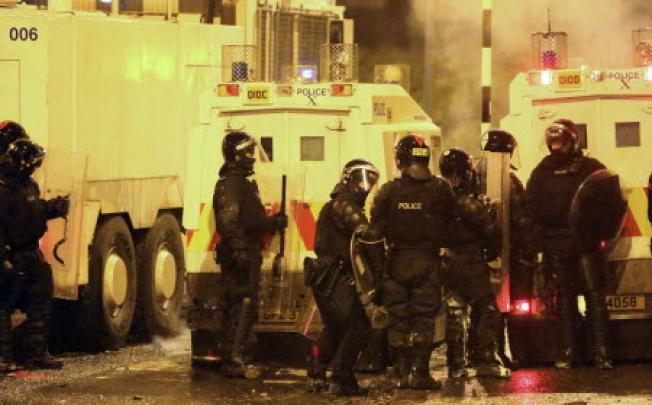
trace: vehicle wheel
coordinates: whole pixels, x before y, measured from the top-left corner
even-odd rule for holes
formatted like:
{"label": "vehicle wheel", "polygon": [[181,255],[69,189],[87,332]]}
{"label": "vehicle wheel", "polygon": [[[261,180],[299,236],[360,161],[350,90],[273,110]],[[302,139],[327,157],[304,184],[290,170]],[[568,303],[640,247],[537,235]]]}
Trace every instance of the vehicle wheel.
{"label": "vehicle wheel", "polygon": [[151,337],[157,335],[168,337],[177,334],[180,329],[180,319],[181,307],[184,291],[184,282],[185,270],[184,251],[180,227],[176,218],[170,214],[163,214],[158,217],[154,225],[148,232],[139,248],[138,303],[138,320],[146,336]]}
{"label": "vehicle wheel", "polygon": [[96,231],[91,249],[89,272],[89,284],[82,292],[81,300],[84,307],[84,320],[88,329],[84,331],[93,341],[95,347],[101,350],[116,349],[124,345],[130,330],[136,305],[137,281],[135,251],[129,228],[122,217],[113,217],[99,224]]}

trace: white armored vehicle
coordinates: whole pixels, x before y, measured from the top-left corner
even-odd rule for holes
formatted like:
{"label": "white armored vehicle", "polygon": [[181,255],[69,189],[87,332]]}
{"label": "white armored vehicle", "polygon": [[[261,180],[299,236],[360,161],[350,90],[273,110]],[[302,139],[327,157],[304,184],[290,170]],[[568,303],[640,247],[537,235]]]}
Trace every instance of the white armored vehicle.
{"label": "white armored vehicle", "polygon": [[[42,171],[37,173],[45,197],[70,194],[72,203],[67,225],[62,220],[52,221],[41,246],[53,268],[58,311],[56,324],[69,335],[81,336],[103,348],[120,347],[132,329],[163,335],[175,334],[188,276],[192,327],[202,331],[203,325],[194,321],[196,313],[210,312],[210,292],[199,288],[219,285],[219,268],[211,258],[217,238],[211,206],[213,189],[222,160],[220,147],[223,136],[230,130],[245,130],[259,138],[271,161],[258,164],[258,179],[266,205],[272,210],[280,201],[281,174],[287,174],[289,227],[286,246],[287,267],[281,281],[265,285],[260,330],[305,333],[316,313],[300,282],[301,260],[312,251],[316,213],[327,199],[345,161],[362,156],[377,164],[386,180],[392,174],[394,141],[399,135],[417,131],[429,137],[437,157],[441,132],[399,84],[362,84],[357,81],[357,49],[353,41],[352,21],[343,18],[343,9],[332,0],[278,0],[204,1],[136,0],[132,1],[42,0],[23,2],[1,0],[0,5],[0,119],[18,120],[49,153]],[[59,251],[65,264],[52,259],[53,246],[66,235]],[[266,254],[268,271],[278,243],[274,241]],[[398,70],[392,69],[392,83]]]}
{"label": "white armored vehicle", "polygon": [[[652,29],[634,31],[634,64],[620,69],[602,70],[586,66],[568,67],[566,61],[566,33],[552,32],[534,34],[534,69],[517,75],[510,85],[510,112],[501,122],[501,127],[515,135],[519,144],[521,167],[516,173],[525,182],[534,168],[548,152],[543,132],[555,119],[565,118],[573,120],[580,130],[580,142],[583,152],[598,159],[619,175],[625,186],[629,209],[620,239],[609,258],[610,268],[607,303],[610,314],[614,356],[618,358],[652,357],[652,346],[638,342],[649,342],[652,337],[649,323],[652,318],[652,259],[650,245],[652,228],[647,216],[648,205],[646,188],[651,168],[652,144],[648,132],[652,125]],[[526,323],[526,319],[545,318],[547,310],[534,294],[530,303],[512,302],[513,320],[521,320],[530,326],[510,330],[513,336],[519,336],[526,340],[538,333],[534,323]],[[517,357],[529,357],[517,347],[511,347]],[[546,350],[541,346],[530,344],[531,348]]]}

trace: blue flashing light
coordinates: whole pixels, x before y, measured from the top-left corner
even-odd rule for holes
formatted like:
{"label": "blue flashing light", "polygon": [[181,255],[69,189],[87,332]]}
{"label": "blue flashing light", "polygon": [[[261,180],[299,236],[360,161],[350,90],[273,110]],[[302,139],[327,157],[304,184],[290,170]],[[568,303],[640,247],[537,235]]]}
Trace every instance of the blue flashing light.
{"label": "blue flashing light", "polygon": [[314,80],[315,78],[315,73],[314,69],[306,68],[300,70],[300,75],[302,79],[307,80]]}

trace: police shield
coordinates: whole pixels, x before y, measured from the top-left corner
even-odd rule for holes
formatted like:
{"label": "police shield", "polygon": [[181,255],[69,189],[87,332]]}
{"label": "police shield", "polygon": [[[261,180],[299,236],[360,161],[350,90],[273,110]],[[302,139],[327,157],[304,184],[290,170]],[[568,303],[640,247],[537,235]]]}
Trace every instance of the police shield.
{"label": "police shield", "polygon": [[378,293],[376,277],[367,254],[365,247],[370,244],[383,243],[383,241],[366,241],[360,238],[366,229],[366,225],[361,225],[354,233],[351,239],[350,250],[351,260],[355,282],[356,290],[367,315],[371,322],[374,329],[381,329],[386,327],[388,319],[386,310],[381,306],[375,305],[374,300]]}
{"label": "police shield", "polygon": [[83,245],[83,221],[88,159],[88,155],[84,153],[58,149],[49,149],[42,166],[33,174],[41,189],[41,198],[49,199],[61,196],[69,196],[70,204],[67,219],[56,219],[49,222],[47,232],[39,243],[44,256],[51,266],[54,283],[53,296],[57,298],[68,299],[78,299],[79,269],[83,267],[82,262],[82,256],[79,252],[79,247]]}
{"label": "police shield", "polygon": [[608,252],[618,238],[623,227],[627,210],[627,203],[619,176],[608,170],[604,169],[595,172],[585,179],[577,191],[572,201],[569,216],[569,223],[579,242],[580,246],[584,253]]}
{"label": "police shield", "polygon": [[510,250],[510,201],[511,177],[510,156],[508,152],[499,151],[495,152],[486,150],[476,165],[478,192],[486,196],[497,210],[501,231],[501,244],[500,259],[489,264],[492,269],[491,280],[497,293],[497,302],[502,312],[507,312],[510,305],[509,278]]}

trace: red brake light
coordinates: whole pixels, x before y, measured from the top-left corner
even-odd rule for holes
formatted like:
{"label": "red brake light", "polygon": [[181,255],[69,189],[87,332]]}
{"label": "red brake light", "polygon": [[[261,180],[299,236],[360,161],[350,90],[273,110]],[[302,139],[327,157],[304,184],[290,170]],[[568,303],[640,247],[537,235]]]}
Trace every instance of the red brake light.
{"label": "red brake light", "polygon": [[220,84],[218,87],[217,92],[218,96],[223,97],[235,96],[239,96],[240,94],[240,86],[237,84]]}
{"label": "red brake light", "polygon": [[238,96],[240,93],[240,89],[239,85],[236,85],[232,84],[227,86],[227,91],[229,95],[234,96]]}
{"label": "red brake light", "polygon": [[331,96],[352,96],[353,94],[353,86],[350,84],[334,84],[332,85],[331,86]]}
{"label": "red brake light", "polygon": [[526,315],[530,315],[531,311],[531,305],[529,301],[530,300],[515,300],[512,305],[512,313],[515,315],[519,315],[523,316]]}

